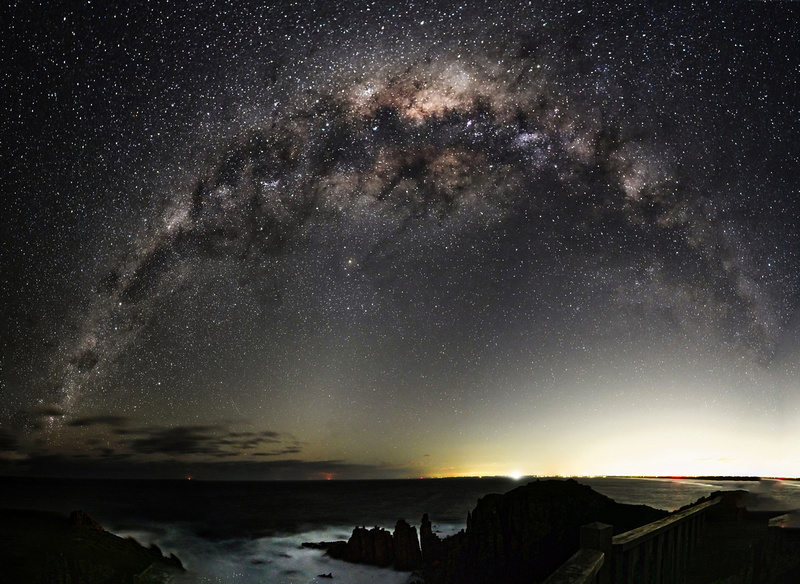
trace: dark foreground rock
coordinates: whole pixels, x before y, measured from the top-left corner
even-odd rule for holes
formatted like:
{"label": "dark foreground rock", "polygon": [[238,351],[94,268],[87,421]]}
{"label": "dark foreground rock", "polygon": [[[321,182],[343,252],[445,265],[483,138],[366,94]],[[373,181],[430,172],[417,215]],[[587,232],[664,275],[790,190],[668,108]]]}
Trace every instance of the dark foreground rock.
{"label": "dark foreground rock", "polygon": [[711,496],[722,495],[722,500],[713,514],[709,514],[704,529],[704,536],[690,560],[685,584],[707,584],[711,582],[730,584],[797,584],[800,580],[800,516],[793,512],[783,514],[779,511],[752,511],[746,508],[758,496],[740,491],[715,493]]}
{"label": "dark foreground rock", "polygon": [[422,558],[420,546],[416,528],[409,525],[406,521],[401,519],[396,524],[393,537],[395,558],[394,563],[394,568],[399,571],[412,571],[421,568],[422,564]]}
{"label": "dark foreground rock", "polygon": [[412,571],[418,569],[422,566],[422,557],[416,529],[401,518],[396,524],[393,534],[377,526],[369,530],[364,527],[356,527],[347,542],[342,541],[311,543],[302,543],[303,547],[314,549],[325,549],[327,555],[335,559],[339,559],[352,563],[357,563],[385,567],[391,567],[399,571]]}
{"label": "dark foreground rock", "polygon": [[[359,563],[384,567],[388,567],[392,565],[394,558],[393,542],[391,533],[378,527],[368,530],[363,527],[356,527],[353,532],[344,549],[344,555],[340,559],[353,563]],[[332,555],[332,548],[328,553]]]}
{"label": "dark foreground rock", "polygon": [[105,531],[101,524],[98,522],[87,513],[82,510],[74,510],[69,517],[69,522],[71,525],[90,528],[100,531]]}
{"label": "dark foreground rock", "polygon": [[615,535],[667,516],[667,512],[640,505],[621,504],[573,480],[549,480],[533,482],[502,495],[488,495],[482,498],[467,519],[467,530],[441,540],[434,534],[427,516],[423,517],[421,528],[422,551],[426,584],[489,584],[496,583],[519,584],[543,580],[579,549],[580,525],[597,521],[613,525]]}
{"label": "dark foreground rock", "polygon": [[173,555],[165,558],[157,547],[146,548],[131,538],[121,538],[103,530],[102,526],[84,512],[75,512],[69,519],[56,513],[25,510],[0,510],[0,581],[12,583],[53,584],[147,584],[165,581],[170,571],[184,570],[180,560]]}

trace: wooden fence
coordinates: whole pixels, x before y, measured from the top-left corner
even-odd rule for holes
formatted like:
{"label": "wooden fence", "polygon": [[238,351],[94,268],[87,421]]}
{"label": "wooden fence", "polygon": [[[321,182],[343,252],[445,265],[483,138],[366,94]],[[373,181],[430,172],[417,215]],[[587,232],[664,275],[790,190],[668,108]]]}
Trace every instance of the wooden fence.
{"label": "wooden fence", "polygon": [[581,527],[581,549],[546,580],[545,584],[679,584],[685,580],[689,556],[698,544],[703,531],[708,510],[720,502],[718,497],[638,528],[612,537],[613,526],[600,523],[593,523]]}

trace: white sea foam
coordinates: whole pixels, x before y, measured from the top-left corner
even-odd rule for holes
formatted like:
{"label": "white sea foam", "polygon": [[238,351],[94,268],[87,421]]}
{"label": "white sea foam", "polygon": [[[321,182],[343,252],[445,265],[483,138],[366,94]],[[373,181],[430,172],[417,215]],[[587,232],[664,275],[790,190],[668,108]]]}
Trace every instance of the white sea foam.
{"label": "white sea foam", "polygon": [[172,576],[171,584],[261,584],[265,583],[286,584],[324,584],[332,580],[319,577],[324,574],[332,574],[334,579],[352,584],[406,584],[412,580],[412,574],[368,566],[352,564],[327,557],[323,551],[303,548],[301,543],[348,539],[351,529],[346,527],[332,527],[283,536],[267,537],[252,540],[242,539],[215,541],[204,539],[175,525],[164,525],[153,531],[140,530],[117,533],[122,536],[132,536],[145,545],[155,543],[166,553],[174,553],[179,556],[187,569],[185,573]]}

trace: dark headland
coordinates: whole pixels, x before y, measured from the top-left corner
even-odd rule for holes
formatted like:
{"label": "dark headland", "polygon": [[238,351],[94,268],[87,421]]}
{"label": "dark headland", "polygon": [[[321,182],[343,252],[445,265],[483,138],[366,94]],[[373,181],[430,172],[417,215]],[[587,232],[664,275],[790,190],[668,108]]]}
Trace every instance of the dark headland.
{"label": "dark headland", "polygon": [[84,512],[75,510],[69,517],[54,512],[0,508],[0,582],[12,584],[20,583],[41,584],[153,584],[166,581],[169,571],[184,570],[180,560],[173,555],[165,557],[156,545],[146,548],[131,538],[121,538],[104,530],[101,525]]}

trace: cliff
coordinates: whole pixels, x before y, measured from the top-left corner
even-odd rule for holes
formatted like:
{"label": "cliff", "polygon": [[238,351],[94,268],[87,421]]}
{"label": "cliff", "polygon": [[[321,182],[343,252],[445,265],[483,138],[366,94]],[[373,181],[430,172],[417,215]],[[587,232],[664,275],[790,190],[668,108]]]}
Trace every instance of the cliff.
{"label": "cliff", "polygon": [[184,570],[181,562],[173,554],[167,559],[156,546],[146,548],[131,538],[121,538],[105,531],[95,520],[82,511],[74,512],[69,519],[56,513],[15,509],[0,511],[0,581],[12,583],[53,584],[147,584],[165,581],[169,570]]}
{"label": "cliff", "polygon": [[666,516],[667,512],[640,505],[621,504],[573,480],[548,480],[533,482],[502,495],[494,494],[483,497],[468,516],[466,530],[445,539],[439,539],[433,532],[427,516],[422,517],[421,535],[425,580],[428,584],[489,584],[493,583],[522,584],[543,580],[579,549],[580,525],[597,521],[613,525],[616,533],[621,533]]}

